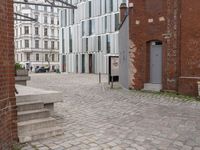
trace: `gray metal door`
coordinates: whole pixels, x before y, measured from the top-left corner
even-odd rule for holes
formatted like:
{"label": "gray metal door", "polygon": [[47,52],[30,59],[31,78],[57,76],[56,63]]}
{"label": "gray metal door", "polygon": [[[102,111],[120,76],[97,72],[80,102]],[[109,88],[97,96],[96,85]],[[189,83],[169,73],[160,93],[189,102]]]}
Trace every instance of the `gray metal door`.
{"label": "gray metal door", "polygon": [[156,42],[152,42],[151,44],[150,51],[150,82],[154,84],[161,84],[162,82],[162,46],[161,44]]}

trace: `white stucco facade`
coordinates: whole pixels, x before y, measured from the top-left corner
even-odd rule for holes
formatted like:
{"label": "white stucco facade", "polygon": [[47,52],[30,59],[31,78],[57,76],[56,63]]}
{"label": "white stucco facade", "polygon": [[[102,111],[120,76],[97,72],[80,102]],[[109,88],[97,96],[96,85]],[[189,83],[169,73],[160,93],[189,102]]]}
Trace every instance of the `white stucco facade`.
{"label": "white stucco facade", "polygon": [[[33,67],[33,69],[37,66],[48,66],[48,61],[50,61],[50,69],[53,70],[57,68],[59,68],[59,30],[58,9],[56,8],[46,7],[42,6],[38,6],[19,4],[15,4],[14,8],[16,13],[22,14],[32,18],[37,18],[38,22],[24,21],[15,21],[15,58],[16,62],[18,62],[22,64],[27,68]],[[36,3],[39,1],[35,0],[33,1]],[[25,19],[23,18],[21,17],[21,19]]]}
{"label": "white stucco facade", "polygon": [[62,72],[81,73],[107,73],[108,55],[119,55],[118,40],[118,29],[120,17],[119,16],[119,8],[122,2],[123,3],[127,1],[125,0],[67,0],[79,8],[75,10],[63,10],[59,12],[60,28],[59,36],[60,38],[60,68]]}

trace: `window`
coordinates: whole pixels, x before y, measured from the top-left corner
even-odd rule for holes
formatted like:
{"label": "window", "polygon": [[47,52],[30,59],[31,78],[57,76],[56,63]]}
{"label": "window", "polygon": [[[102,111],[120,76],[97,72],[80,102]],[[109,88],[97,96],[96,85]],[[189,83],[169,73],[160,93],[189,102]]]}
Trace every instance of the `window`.
{"label": "window", "polygon": [[86,38],[86,52],[88,52],[88,38]]}
{"label": "window", "polygon": [[44,6],[44,11],[47,12],[47,6]]}
{"label": "window", "polygon": [[54,12],[54,8],[52,6],[51,8],[51,12],[53,13]]}
{"label": "window", "polygon": [[52,61],[55,61],[55,54],[52,54]]}
{"label": "window", "polygon": [[101,38],[102,37],[98,36],[98,52],[102,51],[101,50]]}
{"label": "window", "polygon": [[36,61],[39,61],[39,54],[36,54]]}
{"label": "window", "polygon": [[30,27],[26,26],[24,28],[24,34],[29,34],[29,28]]}
{"label": "window", "polygon": [[44,23],[47,24],[48,23],[48,19],[47,16],[44,16]]}
{"label": "window", "polygon": [[35,9],[37,12],[38,9],[38,5],[35,5]]}
{"label": "window", "polygon": [[25,8],[28,8],[28,4],[25,4]]}
{"label": "window", "polygon": [[48,49],[48,41],[44,41],[44,48],[47,49]]}
{"label": "window", "polygon": [[22,33],[22,27],[20,27],[20,36]]}
{"label": "window", "polygon": [[30,53],[27,53],[26,57],[27,55],[27,61],[30,61]]}
{"label": "window", "polygon": [[70,27],[69,29],[69,51],[71,54],[72,50],[72,32]]}
{"label": "window", "polygon": [[54,17],[51,17],[51,24],[54,24]]}
{"label": "window", "polygon": [[51,29],[51,35],[54,36],[55,32],[55,30],[53,29]]}
{"label": "window", "polygon": [[115,14],[115,31],[117,31],[119,26],[119,13]]}
{"label": "window", "polygon": [[110,53],[110,36],[108,35],[106,35],[106,43],[107,53]]}
{"label": "window", "polygon": [[35,27],[35,35],[39,35],[39,27]]}
{"label": "window", "polygon": [[112,13],[113,9],[113,0],[110,0],[110,10]]}
{"label": "window", "polygon": [[44,28],[44,36],[47,36],[48,34],[48,29],[46,28]]}
{"label": "window", "polygon": [[89,35],[93,34],[92,33],[92,20],[89,20]]}
{"label": "window", "polygon": [[38,22],[38,17],[39,19],[38,15],[35,15],[36,22]]}
{"label": "window", "polygon": [[18,29],[16,29],[16,36],[18,36]]}
{"label": "window", "polygon": [[20,48],[22,48],[22,40],[20,40]]}
{"label": "window", "polygon": [[18,57],[19,57],[17,53],[16,57],[17,56],[17,61],[19,61],[19,58]]}
{"label": "window", "polygon": [[45,61],[48,61],[48,54],[45,54]]}
{"label": "window", "polygon": [[29,48],[29,40],[25,40],[25,48]]}
{"label": "window", "polygon": [[108,28],[107,27],[107,18],[109,17],[105,16],[105,31],[106,33]]}
{"label": "window", "polygon": [[93,2],[89,1],[89,17],[93,16],[92,15],[92,3]]}
{"label": "window", "polygon": [[55,48],[55,44],[54,41],[51,41],[51,49],[54,49]]}
{"label": "window", "polygon": [[85,34],[84,22],[82,22],[82,36],[86,35]]}
{"label": "window", "polygon": [[35,48],[39,48],[39,40],[35,40]]}

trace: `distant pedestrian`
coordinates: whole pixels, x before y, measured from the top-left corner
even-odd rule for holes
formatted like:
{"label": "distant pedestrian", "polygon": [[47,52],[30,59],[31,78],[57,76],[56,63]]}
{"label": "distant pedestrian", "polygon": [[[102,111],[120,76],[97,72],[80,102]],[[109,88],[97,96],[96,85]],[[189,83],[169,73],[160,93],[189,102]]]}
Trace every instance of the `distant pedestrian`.
{"label": "distant pedestrian", "polygon": [[30,70],[32,72],[33,67],[31,65]]}

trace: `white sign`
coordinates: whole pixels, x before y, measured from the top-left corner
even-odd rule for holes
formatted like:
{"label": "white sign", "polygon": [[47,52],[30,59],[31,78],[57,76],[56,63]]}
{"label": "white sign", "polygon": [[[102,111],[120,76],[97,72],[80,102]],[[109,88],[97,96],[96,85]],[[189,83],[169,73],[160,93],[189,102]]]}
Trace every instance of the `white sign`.
{"label": "white sign", "polygon": [[111,57],[111,76],[119,76],[119,57]]}

